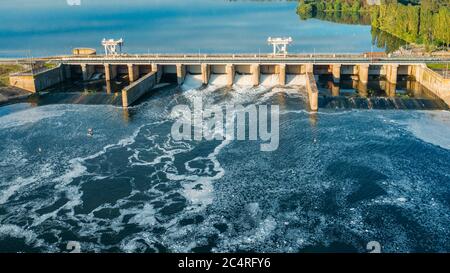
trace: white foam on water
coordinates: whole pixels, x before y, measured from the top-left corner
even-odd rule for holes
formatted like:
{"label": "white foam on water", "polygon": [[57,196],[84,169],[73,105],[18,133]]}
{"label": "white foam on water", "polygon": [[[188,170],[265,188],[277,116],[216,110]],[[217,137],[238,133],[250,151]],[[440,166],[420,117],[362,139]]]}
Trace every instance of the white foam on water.
{"label": "white foam on water", "polygon": [[209,81],[209,85],[215,86],[218,87],[223,87],[227,85],[229,83],[227,82],[228,76],[225,74],[211,74]]}
{"label": "white foam on water", "polygon": [[[185,159],[186,171],[174,164],[177,156],[193,149],[196,144],[191,142],[174,142],[169,135],[165,135],[156,130],[141,127],[131,136],[123,139],[114,144],[105,146],[102,150],[88,157],[73,159],[70,163],[70,170],[55,179],[58,184],[54,197],[64,192],[70,201],[60,208],[70,209],[81,203],[82,192],[80,185],[68,185],[76,177],[86,174],[86,160],[98,157],[117,147],[124,147],[133,154],[128,158],[130,165],[141,165],[158,166],[158,172],[164,172],[169,180],[179,181],[182,187],[164,192],[152,188],[148,191],[157,195],[156,200],[171,205],[171,200],[167,196],[176,192],[181,194],[187,199],[191,206],[164,219],[152,205],[147,203],[135,205],[131,202],[125,210],[126,200],[122,199],[113,204],[102,205],[94,210],[111,207],[120,209],[120,216],[107,220],[95,217],[92,213],[86,214],[64,213],[64,217],[55,216],[59,209],[40,217],[34,212],[39,208],[47,206],[50,200],[34,200],[25,205],[18,207],[21,213],[26,213],[33,220],[32,231],[39,233],[40,225],[44,220],[58,221],[57,227],[62,226],[72,228],[69,220],[76,221],[80,228],[75,227],[73,232],[82,237],[90,238],[98,243],[83,243],[83,250],[98,251],[109,249],[110,245],[103,245],[100,240],[102,233],[95,231],[112,230],[116,232],[127,228],[127,223],[123,223],[124,216],[134,214],[128,221],[146,228],[141,232],[133,232],[119,243],[121,249],[127,252],[133,252],[147,249],[156,250],[155,244],[161,244],[175,252],[190,252],[193,247],[201,246],[209,234],[216,232],[212,227],[216,222],[225,223],[232,229],[219,235],[218,246],[212,251],[236,251],[241,249],[277,252],[295,252],[301,247],[322,242],[327,246],[335,239],[326,232],[333,226],[345,227],[366,239],[374,234],[368,231],[363,219],[365,207],[385,201],[383,198],[361,202],[352,209],[341,211],[338,218],[305,209],[284,213],[276,210],[276,199],[273,194],[263,198],[271,198],[260,205],[256,202],[248,204],[248,215],[253,223],[243,231],[236,232],[232,226],[241,224],[235,219],[228,220],[222,215],[211,215],[204,212],[206,206],[213,204],[215,196],[213,185],[226,174],[218,159],[219,154],[232,141],[223,141],[206,156]],[[409,205],[414,206],[418,203],[416,194],[428,195],[422,181],[410,180],[400,181],[392,178],[394,192],[389,192],[390,197],[384,202],[405,207]],[[223,104],[252,102],[257,103],[278,93],[293,95],[298,92],[298,88],[245,88],[237,86]],[[394,221],[389,227],[402,250],[410,249],[405,233],[394,228],[398,224]],[[385,173],[395,172],[389,161],[370,155],[375,168]],[[183,94],[192,98],[199,96],[208,102],[208,95],[216,90],[213,86],[198,90],[194,89]],[[180,227],[179,221],[192,215],[190,213],[198,213],[206,219],[201,223]],[[5,233],[14,234],[18,237],[27,231],[14,226],[1,229],[0,236]],[[319,112],[319,115],[354,115],[355,111]],[[424,201],[423,210],[440,212],[445,211],[445,207],[428,208]],[[151,229],[156,226],[165,228],[164,232],[155,236]],[[307,192],[313,195],[318,191],[311,185],[305,183],[304,187],[312,188]],[[350,195],[350,189],[344,189],[337,194],[343,197]],[[35,234],[29,233],[27,239],[31,246],[34,242]],[[421,219],[421,224],[429,221],[431,225],[437,225],[428,220],[439,218],[435,217]],[[150,140],[142,145],[134,142],[143,138]],[[365,140],[355,140],[352,145],[364,144]],[[250,193],[252,197],[265,195],[255,191]],[[64,242],[59,241],[58,244],[45,244],[49,249]],[[149,158],[142,156],[145,152],[155,154]],[[316,223],[313,227],[308,225],[312,218]],[[273,199],[274,208],[266,209]],[[288,112],[306,113],[304,109]],[[188,166],[195,161],[199,161],[203,165],[193,164]],[[33,206],[32,211],[27,211],[27,206]],[[231,168],[229,175],[240,168],[235,169]],[[211,107],[212,103],[204,103],[206,107]],[[31,183],[18,189],[27,188]],[[412,187],[421,189],[412,191]],[[321,200],[312,200],[319,204]],[[196,242],[192,243],[192,238],[196,238]],[[274,186],[274,194],[278,189]]]}
{"label": "white foam on water", "polygon": [[[87,169],[84,164],[86,160],[94,159],[108,152],[110,148],[121,147],[125,147],[134,143],[137,136],[144,125],[142,125],[134,131],[131,136],[122,139],[117,142],[118,143],[106,145],[101,151],[85,157],[79,157],[69,160],[70,167],[66,172],[59,176],[52,179],[52,182],[56,183],[55,189],[59,194],[63,193],[69,201],[61,207],[54,211],[40,216],[35,216],[33,220],[32,226],[37,226],[47,219],[55,216],[59,210],[63,209],[70,210],[65,214],[74,220],[79,221],[79,218],[87,218],[85,223],[79,233],[85,233],[87,235],[97,228],[95,222],[94,223],[91,216],[82,217],[84,216],[75,215],[74,208],[77,206],[82,204],[82,197],[83,193],[81,190],[81,185],[69,185],[76,178],[86,174]],[[42,207],[42,203],[37,207]]]}
{"label": "white foam on water", "polygon": [[149,246],[154,252],[157,252],[157,249],[153,246],[156,242],[154,234],[147,232],[140,232],[131,235],[124,239],[120,244],[120,248],[123,252],[128,253],[138,253],[143,251],[148,250]]}
{"label": "white foam on water", "polygon": [[270,89],[269,90],[268,92],[264,92],[262,97],[260,98],[259,98],[258,102],[262,103],[272,98],[274,95],[279,94],[285,94],[291,97],[302,95],[301,94],[299,90],[300,89],[289,87],[274,87]]}
{"label": "white foam on water", "polygon": [[248,75],[242,74],[244,75],[238,74],[236,74],[235,77],[234,81],[234,85],[240,86],[243,87],[249,87],[253,86],[253,77],[252,75]]}
{"label": "white foam on water", "polygon": [[159,144],[152,144],[155,145],[144,149],[147,152],[153,152],[158,154],[152,161],[145,160],[140,157],[141,149],[136,149],[133,155],[128,158],[131,166],[153,166],[162,163],[164,158],[166,162],[166,166],[168,164],[167,160],[169,159],[172,164],[177,154],[184,153],[191,151],[193,148],[189,143],[180,141],[175,141],[171,138],[171,134],[168,134],[165,141],[161,147]]}
{"label": "white foam on water", "polygon": [[[225,171],[217,158],[223,148],[224,149],[231,142],[230,138],[224,137],[222,142],[206,157],[198,157],[185,162],[185,169],[189,172],[180,174],[171,172],[166,174],[168,179],[176,181],[191,181],[182,183],[184,189],[183,194],[190,202],[191,208],[197,211],[212,203],[214,195],[213,194],[213,182],[221,178],[225,175]],[[252,79],[251,75],[240,75],[233,89],[230,94],[232,95],[231,101],[223,102],[215,105],[241,104],[253,100],[259,94],[263,93],[267,90],[263,88],[255,88],[251,87]],[[214,174],[200,175],[196,174],[196,169],[190,168],[189,164],[193,161],[202,161],[211,162],[213,165],[212,170]],[[204,98],[207,94],[215,91],[214,84],[202,90],[192,89],[184,93],[184,96],[193,102],[196,97],[200,97]],[[206,100],[205,108],[211,106]],[[174,160],[174,154],[169,154],[170,158]],[[181,150],[175,152],[186,152]],[[201,187],[197,187],[200,183]],[[153,160],[152,164],[156,162]],[[237,113],[231,113],[234,115]]]}
{"label": "white foam on water", "polygon": [[[185,195],[194,205],[198,205],[207,206],[213,202],[213,181],[221,179],[225,175],[225,171],[217,158],[221,151],[223,149],[232,142],[226,138],[221,142],[221,144],[216,147],[213,152],[206,157],[214,164],[213,170],[217,173],[212,177],[203,177],[198,179],[189,185],[185,186]],[[192,189],[191,185],[198,184],[198,183],[202,184],[202,189]]]}
{"label": "white foam on water", "polygon": [[261,244],[268,239],[271,235],[275,233],[277,226],[276,220],[271,216],[269,216],[263,220],[259,222],[257,227],[236,237],[232,237],[222,241],[220,245],[220,251],[226,250],[228,252],[232,252],[238,249],[243,249],[248,248],[253,249]]}
{"label": "white foam on water", "polygon": [[[212,182],[213,179],[207,178],[203,178],[199,177],[198,179],[189,183],[183,183],[183,194],[190,202],[191,207],[195,209],[203,209],[208,205],[212,204],[214,195],[213,194],[214,189]],[[194,187],[201,184],[201,189]]]}
{"label": "white foam on water", "polygon": [[279,80],[279,75],[277,74],[261,74],[260,79],[260,85],[268,87],[279,85],[280,81]]}
{"label": "white foam on water", "polygon": [[264,101],[266,99],[260,100],[269,92],[272,90],[268,87],[260,85],[255,87],[249,86],[244,86],[234,85],[232,91],[228,94],[232,96],[228,101],[223,104],[226,105],[244,105],[250,103],[254,104],[258,104]]}
{"label": "white foam on water", "polygon": [[72,182],[74,178],[78,177],[84,174],[87,170],[83,163],[87,160],[96,158],[106,153],[110,149],[116,147],[124,147],[130,145],[134,143],[138,134],[145,125],[142,125],[135,130],[131,136],[123,138],[116,143],[107,145],[98,152],[94,154],[90,155],[86,157],[79,157],[71,159],[69,162],[71,166],[70,170],[52,181],[61,183],[60,186],[64,186]]}
{"label": "white foam on water", "polygon": [[202,76],[201,74],[194,74],[196,75],[191,74],[187,74],[185,77],[183,84],[181,86],[183,90],[188,90],[195,89],[201,87],[203,83]]}
{"label": "white foam on water", "polygon": [[8,224],[4,224],[0,225],[0,238],[7,236],[15,238],[20,238],[24,239],[24,240],[27,245],[39,246],[43,245],[43,241],[41,239],[37,239],[37,235],[32,231],[28,229],[24,229],[16,225]]}
{"label": "white foam on water", "polygon": [[287,75],[286,76],[286,84],[289,85],[295,85],[306,86],[306,76],[304,75],[295,75],[289,74]]}
{"label": "white foam on water", "polygon": [[32,177],[24,178],[20,177],[10,182],[12,183],[9,187],[5,189],[3,189],[0,195],[0,204],[3,204],[7,202],[9,198],[17,192],[22,188],[33,183],[37,181],[36,177]]}
{"label": "white foam on water", "polygon": [[450,111],[427,111],[412,118],[408,119],[404,122],[403,120],[398,123],[404,123],[409,131],[414,134],[414,136],[424,141],[441,147],[446,149],[450,149]]}
{"label": "white foam on water", "polygon": [[42,120],[61,116],[65,114],[67,110],[57,105],[51,105],[47,106],[42,106],[28,109],[16,112],[0,117],[0,128],[4,129],[26,125],[36,123]]}
{"label": "white foam on water", "polygon": [[5,187],[1,192],[0,197],[0,204],[6,203],[9,199],[9,198],[20,191],[28,191],[35,186],[32,184],[34,184],[47,178],[51,176],[53,172],[50,168],[50,164],[46,164],[41,168],[41,172],[37,175],[24,178],[23,177],[19,177],[11,181],[7,181],[1,184],[0,186]]}
{"label": "white foam on water", "polygon": [[[232,141],[225,137],[223,141],[206,157],[199,157],[185,163],[186,170],[190,171],[190,174],[184,174],[168,173],[167,177],[172,180],[185,181],[191,181],[193,182],[183,184],[184,190],[184,195],[196,209],[200,204],[202,209],[207,205],[211,204],[213,200],[213,181],[220,179],[225,175],[225,172],[217,158],[221,151],[223,149],[232,142]],[[232,104],[241,104],[254,101],[257,96],[264,94],[264,97],[270,97],[277,93],[282,92],[289,94],[298,93],[298,90],[290,89],[275,88],[268,92],[264,86],[256,87],[257,88],[250,87],[252,84],[252,79],[251,75],[239,75],[231,93],[232,97],[231,101],[223,102],[223,105]],[[194,169],[190,170],[189,163],[198,160],[208,160],[213,163],[214,176],[204,177],[194,174]],[[199,91],[194,89],[185,94],[192,102],[196,96],[204,96],[205,94],[204,90]],[[193,187],[201,183],[201,189]],[[231,113],[234,115],[237,113]]]}
{"label": "white foam on water", "polygon": [[151,226],[156,224],[156,221],[155,216],[156,212],[152,205],[150,204],[145,204],[143,208],[132,211],[127,211],[127,214],[134,213],[135,213],[135,216],[130,219],[129,223],[133,223],[138,224],[142,226]]}
{"label": "white foam on water", "polygon": [[103,74],[101,73],[95,73],[95,75],[94,73],[90,79],[91,80],[100,80],[102,78]]}

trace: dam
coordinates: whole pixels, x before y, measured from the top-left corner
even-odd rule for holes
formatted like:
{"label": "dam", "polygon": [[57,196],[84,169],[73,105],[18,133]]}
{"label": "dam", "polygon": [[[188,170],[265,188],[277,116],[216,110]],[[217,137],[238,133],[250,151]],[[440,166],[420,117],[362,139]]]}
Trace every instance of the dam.
{"label": "dam", "polygon": [[[319,92],[317,86],[317,81],[320,76],[329,76],[334,84],[339,84],[342,77],[348,76],[358,80],[357,88],[362,98],[367,97],[368,91],[368,84],[370,77],[380,77],[386,81],[385,91],[388,97],[395,97],[396,87],[399,77],[405,77],[414,80],[428,89],[448,106],[450,102],[450,80],[428,68],[425,63],[444,63],[450,61],[449,57],[418,57],[412,58],[387,56],[383,57],[377,57],[367,54],[287,54],[280,56],[269,54],[194,54],[162,55],[158,54],[136,55],[123,54],[117,55],[93,55],[50,57],[47,61],[57,64],[56,68],[42,71],[31,76],[25,73],[12,75],[10,79],[10,84],[33,92],[38,92],[68,79],[78,79],[86,82],[95,78],[104,77],[106,84],[106,93],[114,93],[111,82],[115,81],[120,75],[128,80],[129,85],[118,92],[122,99],[122,106],[126,108],[132,105],[161,82],[175,82],[179,85],[183,84],[187,76],[194,76],[200,84],[205,85],[212,83],[218,78],[225,85],[231,88],[233,84],[251,86],[270,86],[301,85],[306,86],[309,107],[311,111],[317,111],[319,107]],[[332,92],[332,96],[339,96],[339,87],[334,86]]]}

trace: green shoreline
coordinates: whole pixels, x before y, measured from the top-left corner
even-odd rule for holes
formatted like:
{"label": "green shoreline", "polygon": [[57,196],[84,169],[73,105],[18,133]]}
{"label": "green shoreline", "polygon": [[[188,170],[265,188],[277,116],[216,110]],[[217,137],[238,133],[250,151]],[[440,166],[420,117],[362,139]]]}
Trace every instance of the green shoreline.
{"label": "green shoreline", "polygon": [[441,47],[449,48],[450,42],[450,33],[447,26],[450,25],[450,4],[437,0],[423,0],[419,3],[408,1],[402,1],[408,5],[391,1],[385,1],[380,5],[367,5],[365,1],[359,0],[327,0],[323,1],[315,0],[299,0],[297,8],[297,13],[303,20],[314,18],[345,23],[371,25],[373,29],[378,29],[409,43],[425,46],[428,51]]}

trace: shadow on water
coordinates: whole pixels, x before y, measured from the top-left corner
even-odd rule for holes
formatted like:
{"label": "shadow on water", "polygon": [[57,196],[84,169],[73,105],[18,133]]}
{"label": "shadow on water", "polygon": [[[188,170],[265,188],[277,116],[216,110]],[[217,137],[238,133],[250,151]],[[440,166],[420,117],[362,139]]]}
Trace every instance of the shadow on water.
{"label": "shadow on water", "polygon": [[54,86],[44,91],[39,96],[33,96],[27,101],[38,106],[40,105],[57,104],[80,104],[103,105],[111,105],[120,106],[122,101],[121,94],[121,90],[129,84],[128,77],[119,77],[113,81],[106,81],[105,79],[101,79],[84,82],[80,80],[70,80]]}
{"label": "shadow on water", "polygon": [[317,81],[319,92],[319,107],[323,108],[344,109],[396,109],[419,110],[447,110],[448,108],[446,104],[429,90],[416,81],[405,76],[398,78],[397,84],[393,84],[386,81],[383,77],[377,76],[370,76],[368,83],[365,84],[359,81],[357,76],[342,76],[340,83],[334,83],[332,77],[328,75],[321,75]]}

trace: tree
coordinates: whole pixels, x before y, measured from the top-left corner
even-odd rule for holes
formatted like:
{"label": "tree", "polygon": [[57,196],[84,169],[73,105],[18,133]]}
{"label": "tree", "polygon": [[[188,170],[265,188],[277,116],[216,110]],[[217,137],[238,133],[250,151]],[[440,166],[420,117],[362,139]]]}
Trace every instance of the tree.
{"label": "tree", "polygon": [[359,0],[355,1],[354,1],[351,7],[352,11],[355,12],[359,12],[361,8],[361,6]]}
{"label": "tree", "polygon": [[341,0],[335,0],[334,5],[334,11],[340,11],[342,7],[342,5]]}
{"label": "tree", "polygon": [[297,13],[303,21],[304,20],[311,18],[313,15],[313,5],[308,3],[302,3],[304,4],[300,4],[297,8]]}

